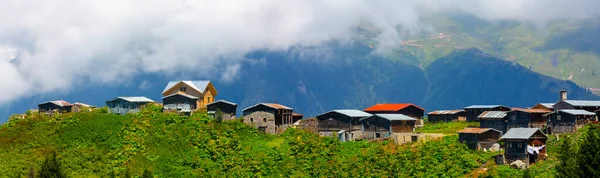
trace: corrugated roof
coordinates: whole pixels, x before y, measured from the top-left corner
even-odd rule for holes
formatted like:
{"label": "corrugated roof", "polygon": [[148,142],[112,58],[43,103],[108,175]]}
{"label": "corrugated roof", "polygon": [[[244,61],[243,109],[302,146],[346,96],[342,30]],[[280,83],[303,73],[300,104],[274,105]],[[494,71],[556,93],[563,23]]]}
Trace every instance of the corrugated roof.
{"label": "corrugated roof", "polygon": [[563,109],[558,112],[562,112],[573,115],[596,115],[596,113],[587,111],[585,110],[569,109]]}
{"label": "corrugated roof", "polygon": [[466,128],[464,129],[463,129],[459,131],[456,132],[461,133],[472,133],[479,134],[484,133],[491,130],[494,131],[499,132],[499,133],[501,132],[497,130],[492,128]]}
{"label": "corrugated roof", "polygon": [[243,111],[247,110],[254,107],[261,105],[271,108],[276,109],[293,110],[292,108],[282,105],[274,103],[258,103],[258,104],[251,106],[242,110]]}
{"label": "corrugated roof", "polygon": [[318,116],[320,116],[333,112],[348,116],[349,117],[358,118],[362,118],[372,116],[372,114],[367,113],[363,111],[354,109],[341,109],[339,110],[333,110],[320,115]]}
{"label": "corrugated roof", "polygon": [[520,111],[530,113],[536,113],[543,114],[548,113],[553,111],[542,109],[516,109],[513,111]]}
{"label": "corrugated roof", "polygon": [[553,109],[553,107],[555,103],[538,103],[541,105],[547,108],[552,109]]}
{"label": "corrugated roof", "polygon": [[487,109],[499,107],[505,107],[507,106],[499,105],[470,105],[472,106],[468,106],[463,109]]}
{"label": "corrugated roof", "polygon": [[537,132],[540,130],[537,128],[511,128],[508,132],[501,137],[501,139],[528,139]]}
{"label": "corrugated roof", "polygon": [[565,100],[563,101],[569,104],[574,106],[587,107],[600,107],[600,101],[592,100]]}
{"label": "corrugated roof", "polygon": [[53,101],[49,101],[38,104],[39,105],[45,104],[47,103],[51,103],[61,107],[69,106],[73,106],[74,105],[66,101],[62,100],[55,100]]}
{"label": "corrugated roof", "polygon": [[417,119],[401,114],[376,114],[374,115],[366,118],[360,119],[362,120],[367,119],[373,117],[378,117],[391,121],[414,121]]}
{"label": "corrugated roof", "polygon": [[198,99],[198,97],[197,97],[183,93],[173,93],[175,94],[168,95],[161,98],[162,99],[163,99],[177,95],[183,96],[191,99]]}
{"label": "corrugated roof", "polygon": [[192,81],[188,80],[184,80],[180,81],[170,81],[165,88],[162,93],[164,93],[176,85],[180,83],[184,83],[189,86],[193,88],[195,90],[201,93],[205,92],[204,91],[208,86],[210,82],[209,80],[196,80]]}
{"label": "corrugated roof", "polygon": [[507,111],[486,111],[484,112],[477,117],[480,118],[485,119],[488,118],[503,118],[507,116]]}
{"label": "corrugated roof", "polygon": [[426,110],[414,104],[410,103],[402,103],[394,104],[384,103],[382,104],[376,104],[372,106],[365,109],[365,111],[397,111],[403,109],[407,107],[412,106],[416,107],[422,110]]}
{"label": "corrugated roof", "polygon": [[81,107],[93,107],[91,108],[95,107],[95,106],[83,103],[77,102],[72,105],[75,105]]}
{"label": "corrugated roof", "polygon": [[154,102],[154,101],[146,97],[140,96],[135,96],[131,97],[118,97],[114,98],[111,100],[108,101],[113,101],[117,99],[122,99],[129,102]]}
{"label": "corrugated roof", "polygon": [[237,104],[229,101],[223,100],[218,100],[216,101],[208,104],[206,105],[210,105],[221,102],[224,103],[231,105],[237,106]]}
{"label": "corrugated roof", "polygon": [[466,112],[463,110],[437,110],[435,111],[429,112],[428,115],[439,115],[450,114],[454,114],[462,112]]}

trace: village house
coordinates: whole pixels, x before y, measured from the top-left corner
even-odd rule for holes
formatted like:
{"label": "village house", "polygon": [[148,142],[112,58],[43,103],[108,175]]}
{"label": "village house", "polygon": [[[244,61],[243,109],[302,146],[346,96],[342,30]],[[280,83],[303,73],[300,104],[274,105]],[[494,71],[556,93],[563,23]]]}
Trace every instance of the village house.
{"label": "village house", "polygon": [[197,102],[198,98],[184,93],[173,93],[173,94],[166,96],[165,96],[161,98],[163,102],[163,110],[169,112],[169,111],[182,113],[187,115],[191,115],[191,112],[197,108]]}
{"label": "village house", "polygon": [[[199,109],[206,109],[206,105],[215,101],[215,97],[217,96],[218,92],[210,81],[206,80],[198,80],[196,81],[170,81],[162,92],[163,98],[167,97],[171,97],[175,96],[175,98],[170,98],[168,103],[163,103],[168,109],[172,109],[169,104],[190,102],[195,101],[194,103],[189,103],[181,106],[189,106],[191,111]],[[193,109],[190,107],[194,107]],[[174,95],[179,94],[181,95]]]}
{"label": "village house", "polygon": [[338,137],[340,141],[350,141],[358,139],[361,139],[362,133],[362,124],[359,120],[373,115],[359,110],[347,109],[342,110],[333,110],[316,117],[319,121],[318,128],[319,126],[319,135],[323,136],[327,136]]}
{"label": "village house", "polygon": [[548,138],[543,132],[536,128],[512,128],[505,134],[499,139],[504,142],[505,151],[504,156],[508,163],[518,160],[520,160],[528,164],[532,164],[542,159],[546,159],[546,150],[545,146]]}
{"label": "village house", "polygon": [[480,123],[480,128],[492,128],[496,130],[501,131],[503,134],[507,132],[507,120],[508,116],[507,111],[485,111],[477,117]]}
{"label": "village house", "polygon": [[436,111],[432,111],[427,114],[427,118],[428,122],[434,123],[443,122],[462,121],[466,121],[466,112],[463,110],[438,110]]}
{"label": "village house", "polygon": [[491,128],[465,128],[465,129],[458,131],[459,141],[466,144],[470,149],[477,150],[481,150],[485,149],[488,150],[499,140],[502,135],[501,131]]}
{"label": "village house", "polygon": [[274,103],[260,103],[244,109],[243,110],[243,122],[250,125],[257,127],[259,131],[269,134],[276,134],[281,133],[293,124],[292,113],[293,109],[283,105]]}
{"label": "village house", "polygon": [[154,101],[148,98],[140,96],[136,96],[134,97],[117,97],[110,100],[106,101],[106,105],[108,106],[108,113],[121,114],[134,113],[138,112],[141,107],[149,103],[154,103]]}
{"label": "village house", "polygon": [[292,113],[292,117],[293,123],[295,123],[303,119],[304,115],[299,113],[294,113],[296,112]]}
{"label": "village house", "polygon": [[360,120],[362,124],[363,139],[369,139],[387,137],[391,136],[393,133],[410,132],[414,132],[415,125],[416,119],[402,114],[375,114],[371,116],[361,119]]}
{"label": "village house", "polygon": [[591,121],[596,120],[596,113],[590,112],[585,110],[569,109],[563,109],[558,111],[546,114],[548,115],[545,116],[549,117],[551,129],[549,133],[572,133],[578,131],[576,130],[583,127],[583,126]]}
{"label": "village house", "polygon": [[552,111],[554,110],[553,105],[557,103],[540,103],[530,108],[531,109],[539,109]]}
{"label": "village house", "polygon": [[508,129],[515,128],[539,128],[541,129],[546,127],[547,123],[547,118],[549,117],[544,116],[544,115],[553,111],[542,109],[515,109],[512,111],[508,112],[508,116],[507,127]]}
{"label": "village house", "polygon": [[74,112],[91,111],[93,111],[91,110],[97,107],[88,104],[77,102],[76,101],[73,105],[72,110]]}
{"label": "village house", "polygon": [[367,108],[364,111],[371,114],[402,114],[416,119],[417,120],[416,125],[418,127],[422,127],[423,125],[423,119],[425,110],[421,107],[411,103],[401,103],[397,104],[377,104]]}
{"label": "village house", "polygon": [[63,100],[57,100],[53,101],[49,101],[42,103],[38,104],[38,112],[40,113],[44,113],[51,114],[55,112],[61,113],[65,113],[73,111],[72,110],[73,104],[70,103]]}
{"label": "village house", "polygon": [[235,120],[236,116],[237,104],[235,103],[224,100],[220,100],[207,104],[207,113],[215,118],[215,114],[219,112],[220,110],[221,114],[222,120]]}
{"label": "village house", "polygon": [[591,112],[595,112],[595,111],[600,109],[600,101],[590,100],[568,100],[567,97],[567,91],[563,90],[561,90],[559,96],[560,94],[560,100],[553,106],[555,110],[572,109],[585,110]]}
{"label": "village house", "polygon": [[472,105],[464,108],[464,109],[466,113],[466,120],[467,122],[471,122],[478,121],[478,116],[482,114],[483,112],[488,111],[510,111],[510,108],[500,105]]}
{"label": "village house", "polygon": [[598,121],[599,119],[600,121],[600,109],[598,110],[595,111]]}

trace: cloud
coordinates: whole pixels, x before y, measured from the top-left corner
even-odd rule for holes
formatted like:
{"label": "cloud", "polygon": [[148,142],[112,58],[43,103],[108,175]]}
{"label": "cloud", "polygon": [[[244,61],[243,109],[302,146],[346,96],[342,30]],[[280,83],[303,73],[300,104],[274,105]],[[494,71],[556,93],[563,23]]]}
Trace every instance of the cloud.
{"label": "cloud", "polygon": [[[89,82],[102,83],[122,82],[140,73],[163,73],[167,75],[179,72],[191,72],[197,75],[226,80],[233,80],[240,69],[244,54],[255,49],[284,49],[290,46],[319,44],[333,39],[340,40],[348,39],[352,34],[351,29],[362,19],[366,19],[383,30],[379,38],[382,44],[396,44],[399,38],[395,28],[399,25],[411,31],[421,31],[428,26],[419,20],[422,16],[443,12],[457,12],[471,14],[486,20],[519,20],[543,23],[553,19],[579,19],[596,15],[595,8],[600,6],[600,2],[589,0],[574,1],[558,0],[411,0],[404,1],[388,0],[292,0],[285,1],[269,0],[221,0],[217,1],[193,0],[132,0],[128,1],[112,0],[93,1],[65,0],[36,1],[32,0],[5,0],[0,8],[0,80],[0,104],[23,96],[40,94],[61,90],[67,90],[68,86]],[[223,68],[213,67],[224,64],[230,66]],[[14,54],[19,54],[14,61]]]}

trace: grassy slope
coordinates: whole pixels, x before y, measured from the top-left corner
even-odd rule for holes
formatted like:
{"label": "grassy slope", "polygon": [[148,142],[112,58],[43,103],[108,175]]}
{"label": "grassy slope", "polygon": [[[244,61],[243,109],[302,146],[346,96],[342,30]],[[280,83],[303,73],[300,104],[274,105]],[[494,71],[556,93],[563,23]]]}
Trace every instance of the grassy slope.
{"label": "grassy slope", "polygon": [[450,134],[456,134],[456,132],[463,129],[467,127],[479,127],[479,122],[449,122],[445,123],[425,123],[424,127],[418,128],[417,127],[416,132],[429,133],[441,133],[449,135]]}

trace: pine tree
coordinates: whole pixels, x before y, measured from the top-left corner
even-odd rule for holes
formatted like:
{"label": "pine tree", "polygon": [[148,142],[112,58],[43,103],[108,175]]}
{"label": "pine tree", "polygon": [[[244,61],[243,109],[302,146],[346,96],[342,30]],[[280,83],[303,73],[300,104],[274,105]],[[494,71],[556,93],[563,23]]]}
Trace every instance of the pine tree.
{"label": "pine tree", "polygon": [[60,164],[56,157],[56,152],[53,152],[49,155],[48,155],[42,165],[42,167],[39,173],[38,177],[43,178],[62,178],[66,176],[62,173],[61,167],[60,169]]}
{"label": "pine tree", "polygon": [[580,143],[580,147],[577,156],[577,161],[579,164],[578,166],[581,172],[581,177],[600,177],[600,153],[597,148],[600,148],[600,125],[590,125],[588,129],[584,134]]}
{"label": "pine tree", "polygon": [[576,158],[574,156],[576,153],[576,146],[571,138],[565,137],[564,137],[559,146],[558,153],[557,157],[560,161],[559,165],[556,168],[557,173],[557,177],[578,177],[578,166]]}

